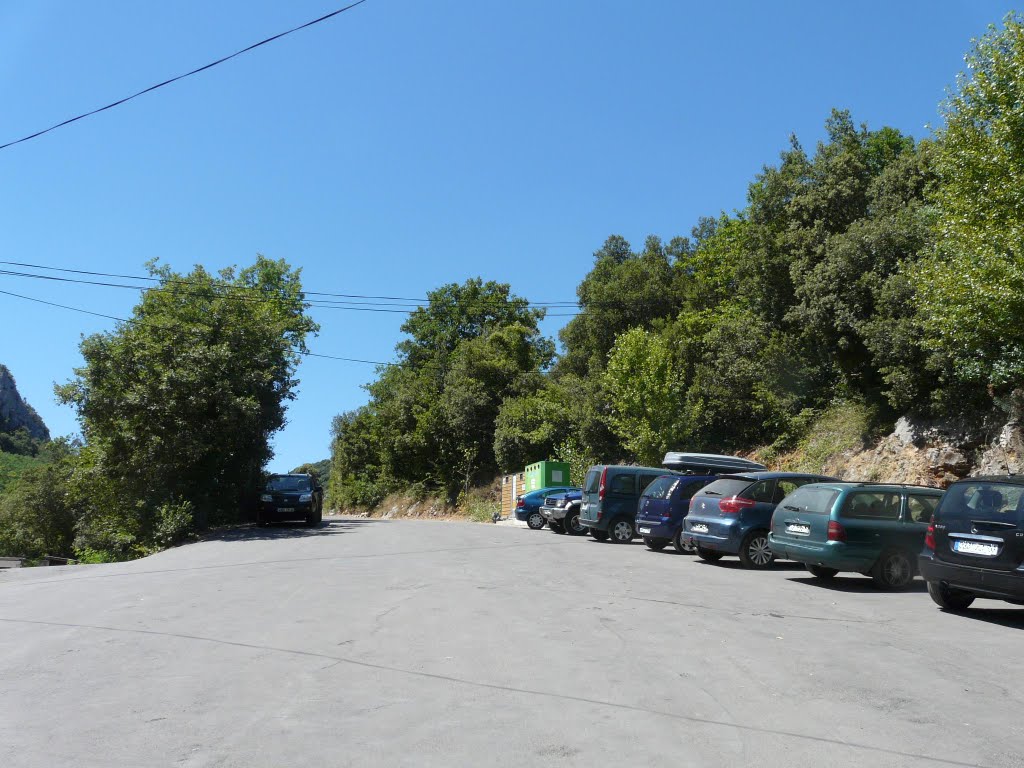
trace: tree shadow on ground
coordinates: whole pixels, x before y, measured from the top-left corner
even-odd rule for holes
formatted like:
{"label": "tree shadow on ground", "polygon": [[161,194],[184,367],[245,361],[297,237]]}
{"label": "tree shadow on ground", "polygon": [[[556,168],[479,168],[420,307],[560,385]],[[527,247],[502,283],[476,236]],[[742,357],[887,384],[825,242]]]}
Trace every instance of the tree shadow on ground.
{"label": "tree shadow on ground", "polygon": [[303,522],[277,522],[264,525],[251,524],[216,532],[202,538],[206,541],[223,541],[227,542],[244,541],[262,541],[331,536],[355,531],[370,525],[381,524],[387,521],[366,519],[333,519],[325,520],[316,526],[308,527]]}
{"label": "tree shadow on ground", "polygon": [[[819,579],[809,575],[802,577],[789,578],[790,582],[804,584],[833,591],[848,593],[879,594],[885,594],[890,591],[875,587],[871,579],[857,574],[842,574],[830,579]],[[893,593],[925,593],[927,590],[925,582],[919,578],[915,578],[909,586],[901,590],[892,590]]]}

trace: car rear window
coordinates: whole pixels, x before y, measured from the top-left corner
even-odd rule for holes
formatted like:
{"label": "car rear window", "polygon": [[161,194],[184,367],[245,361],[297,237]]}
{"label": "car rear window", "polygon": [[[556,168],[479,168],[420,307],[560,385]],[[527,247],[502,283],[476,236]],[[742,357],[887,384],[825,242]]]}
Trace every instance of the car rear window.
{"label": "car rear window", "polygon": [[658,499],[668,498],[675,486],[680,480],[676,477],[659,477],[647,486],[642,495],[647,498]]}
{"label": "car rear window", "polygon": [[750,479],[731,477],[721,478],[711,483],[701,490],[698,495],[703,495],[721,497],[731,497],[741,493],[756,482]]}
{"label": "car rear window", "polygon": [[804,514],[814,514],[825,515],[829,514],[840,491],[827,488],[804,487],[795,491],[783,500],[782,508],[789,511]]}
{"label": "car rear window", "polygon": [[1012,524],[1018,527],[1024,528],[1024,513],[1021,509],[1024,487],[1018,485],[993,482],[966,482],[953,484],[944,494],[936,512],[936,519],[947,520],[976,520],[995,521]]}
{"label": "car rear window", "polygon": [[589,470],[585,478],[584,491],[587,493],[596,493],[599,489],[601,470],[597,469]]}

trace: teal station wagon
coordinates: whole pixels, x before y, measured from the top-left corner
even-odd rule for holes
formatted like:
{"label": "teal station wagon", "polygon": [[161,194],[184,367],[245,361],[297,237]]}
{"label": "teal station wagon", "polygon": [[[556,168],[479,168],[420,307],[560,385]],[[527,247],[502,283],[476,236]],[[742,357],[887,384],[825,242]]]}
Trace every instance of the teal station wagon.
{"label": "teal station wagon", "polygon": [[911,582],[916,572],[917,556],[923,548],[929,522],[943,492],[938,489],[916,486],[836,482],[806,485],[787,496],[775,509],[769,539],[770,546],[776,557],[802,562],[815,577],[828,580],[841,571],[860,573],[872,577],[877,586],[887,589],[904,588]]}

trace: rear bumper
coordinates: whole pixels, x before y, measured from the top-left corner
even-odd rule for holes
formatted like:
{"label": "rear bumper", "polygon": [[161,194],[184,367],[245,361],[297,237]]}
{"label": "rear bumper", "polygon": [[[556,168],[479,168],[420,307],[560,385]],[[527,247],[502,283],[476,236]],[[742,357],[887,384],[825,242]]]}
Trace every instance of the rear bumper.
{"label": "rear bumper", "polygon": [[848,571],[862,573],[870,569],[878,559],[880,552],[855,552],[843,542],[799,542],[778,540],[773,533],[769,533],[769,541],[773,552],[778,559],[791,560],[812,565],[819,565],[841,571]]}
{"label": "rear bumper", "polygon": [[970,592],[980,596],[1019,602],[1024,600],[1024,567],[1011,571],[996,571],[957,564],[946,563],[929,554],[922,554],[918,560],[919,573],[928,582],[944,582],[952,587]]}
{"label": "rear bumper", "polygon": [[515,516],[517,520],[526,522],[532,513],[533,514],[536,510],[532,510],[526,507],[517,507],[515,510]]}
{"label": "rear bumper", "polygon": [[[745,532],[735,525],[729,527],[725,536],[708,533],[695,532],[690,529],[692,525],[688,518],[684,528],[683,537],[684,541],[693,545],[702,547],[706,549],[734,555],[739,553],[742,540]],[[703,523],[699,520],[694,522],[699,525]]]}
{"label": "rear bumper", "polygon": [[635,521],[635,527],[637,534],[645,538],[666,539],[672,539],[681,527],[681,523],[677,523],[645,520],[638,517]]}

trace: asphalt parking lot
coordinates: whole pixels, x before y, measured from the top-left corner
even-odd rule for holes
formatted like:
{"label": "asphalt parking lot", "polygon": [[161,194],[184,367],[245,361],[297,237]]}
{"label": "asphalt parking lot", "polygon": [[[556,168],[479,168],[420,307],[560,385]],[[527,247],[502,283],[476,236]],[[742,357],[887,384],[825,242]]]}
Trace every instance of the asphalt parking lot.
{"label": "asphalt parking lot", "polygon": [[525,766],[971,766],[998,768],[1024,765],[1024,673],[1020,665],[1024,610],[981,600],[967,617],[940,613],[919,583],[907,593],[880,594],[862,577],[841,577],[824,587],[792,563],[764,572],[742,571],[734,560],[713,566],[687,556],[515,528],[463,522],[330,520],[317,530],[285,527],[239,530],[131,563],[0,572],[0,766]]}

